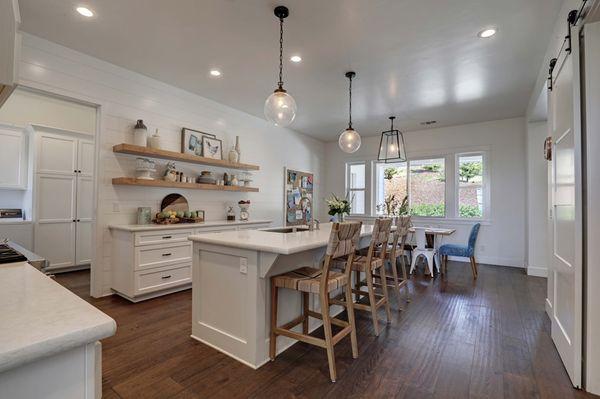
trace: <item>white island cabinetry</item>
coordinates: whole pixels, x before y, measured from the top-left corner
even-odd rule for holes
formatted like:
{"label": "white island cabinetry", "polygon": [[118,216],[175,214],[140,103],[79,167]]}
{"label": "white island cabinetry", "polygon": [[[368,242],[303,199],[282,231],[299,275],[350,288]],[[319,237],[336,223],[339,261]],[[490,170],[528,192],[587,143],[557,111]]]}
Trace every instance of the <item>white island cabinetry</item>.
{"label": "white island cabinetry", "polygon": [[272,221],[266,220],[258,220],[243,222],[239,221],[235,222],[219,221],[196,224],[154,225],[111,225],[113,257],[112,289],[117,294],[133,302],[137,302],[190,288],[192,280],[192,244],[187,238],[192,235],[217,232],[256,229],[268,227]]}

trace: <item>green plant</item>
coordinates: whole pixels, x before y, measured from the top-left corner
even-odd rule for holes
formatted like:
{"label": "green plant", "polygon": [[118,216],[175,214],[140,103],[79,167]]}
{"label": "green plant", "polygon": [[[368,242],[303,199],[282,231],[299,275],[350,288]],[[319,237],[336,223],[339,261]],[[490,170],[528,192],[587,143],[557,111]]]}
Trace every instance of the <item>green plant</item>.
{"label": "green plant", "polygon": [[469,182],[473,178],[477,176],[481,176],[482,172],[482,162],[465,162],[460,164],[459,171],[460,181]]}
{"label": "green plant", "polygon": [[444,204],[418,204],[411,207],[410,212],[411,215],[419,216],[442,217],[445,215],[445,208]]}
{"label": "green plant", "polygon": [[406,215],[409,213],[408,208],[408,196],[404,196],[402,201],[397,200],[395,194],[389,194],[384,200],[382,204],[377,205],[377,211],[389,216],[392,215]]}
{"label": "green plant", "polygon": [[422,168],[423,170],[431,172],[439,172],[441,169],[441,165],[439,164],[426,164],[428,165],[423,165]]}
{"label": "green plant", "polygon": [[481,209],[477,206],[467,205],[460,205],[459,209],[459,213],[460,217],[469,218],[473,218],[482,217],[482,213]]}
{"label": "green plant", "polygon": [[389,167],[384,170],[384,178],[389,181],[391,181],[395,175],[397,175],[399,171],[398,170],[397,168],[393,167]]}

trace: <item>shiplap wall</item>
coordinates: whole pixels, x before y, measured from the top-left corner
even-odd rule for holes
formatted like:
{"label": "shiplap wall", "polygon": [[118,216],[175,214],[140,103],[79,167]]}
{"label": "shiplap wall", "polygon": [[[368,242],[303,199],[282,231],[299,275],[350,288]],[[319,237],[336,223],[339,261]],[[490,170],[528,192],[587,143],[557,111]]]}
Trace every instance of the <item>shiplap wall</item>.
{"label": "shiplap wall", "polygon": [[[107,226],[112,223],[121,224],[134,223],[137,206],[149,206],[157,210],[162,198],[170,192],[180,192],[188,198],[191,208],[205,210],[207,220],[224,219],[226,205],[235,205],[239,199],[251,199],[251,218],[272,219],[277,226],[283,223],[283,166],[315,173],[315,215],[323,215],[324,211],[320,184],[324,166],[324,143],[287,129],[273,127],[264,120],[128,70],[116,66],[31,35],[24,34],[19,83],[29,87],[99,105],[100,109],[99,127],[98,192],[97,224],[95,244],[96,258],[92,270],[92,294],[96,296],[110,293],[111,265],[111,236]],[[110,183],[113,177],[134,175],[134,157],[114,154],[111,149],[114,144],[133,141],[132,127],[136,119],[143,119],[151,132],[158,128],[163,141],[163,148],[178,151],[180,147],[180,133],[182,126],[213,133],[223,140],[225,157],[237,134],[241,138],[241,161],[260,165],[261,170],[254,173],[253,185],[260,188],[260,193],[235,193],[114,186]],[[159,168],[164,169],[164,162],[159,162]],[[181,170],[185,170],[184,164],[178,164]],[[200,166],[196,171],[208,169]]]}

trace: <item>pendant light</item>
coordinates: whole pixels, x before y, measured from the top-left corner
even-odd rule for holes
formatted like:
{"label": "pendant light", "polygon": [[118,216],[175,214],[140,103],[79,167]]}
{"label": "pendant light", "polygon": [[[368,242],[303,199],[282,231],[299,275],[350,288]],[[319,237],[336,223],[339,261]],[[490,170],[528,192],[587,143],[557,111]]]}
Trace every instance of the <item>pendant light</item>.
{"label": "pendant light", "polygon": [[359,134],[353,129],[352,124],[352,79],[356,76],[355,72],[349,71],[351,72],[346,72],[345,76],[349,79],[349,120],[348,127],[343,131],[341,133],[338,140],[338,143],[341,150],[347,153],[354,153],[360,148],[361,144],[361,138]]}
{"label": "pendant light", "polygon": [[291,124],[295,118],[297,109],[296,103],[292,96],[287,93],[283,86],[283,21],[289,14],[288,8],[284,6],[277,6],[274,10],[275,16],[279,18],[280,23],[279,72],[279,77],[278,86],[274,93],[269,96],[265,102],[264,109],[265,117],[276,126],[281,127],[285,127]]}
{"label": "pendant light", "polygon": [[395,116],[390,116],[391,125],[390,130],[382,132],[379,149],[378,160],[386,163],[391,162],[405,162],[407,159],[403,134],[399,130],[395,129],[393,124],[394,122]]}

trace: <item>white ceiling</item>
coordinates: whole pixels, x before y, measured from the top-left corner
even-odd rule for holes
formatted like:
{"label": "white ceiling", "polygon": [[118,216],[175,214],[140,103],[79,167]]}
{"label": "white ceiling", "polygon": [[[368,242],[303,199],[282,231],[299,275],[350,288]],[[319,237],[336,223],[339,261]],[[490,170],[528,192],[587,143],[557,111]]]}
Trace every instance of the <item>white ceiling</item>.
{"label": "white ceiling", "polygon": [[[347,123],[347,81],[343,73],[355,69],[353,116],[354,127],[364,136],[375,135],[388,127],[388,116],[395,113],[399,127],[409,130],[419,129],[421,120],[438,120],[437,127],[520,116],[524,114],[562,0],[289,0],[280,2],[267,0],[83,0],[20,0],[23,30],[74,49],[188,90],[263,118],[263,102],[276,86],[278,54],[278,22],[271,12],[280,3],[290,7],[290,15],[285,24],[285,87],[298,103],[298,115],[291,128],[323,140],[334,140]],[[478,30],[491,25],[497,26],[500,32],[491,39],[477,39]],[[75,6],[82,4],[94,10],[96,17],[87,19],[74,12]],[[210,77],[209,69],[218,67],[224,75],[217,79]],[[299,64],[291,64],[288,57],[299,53],[304,60]]]}

